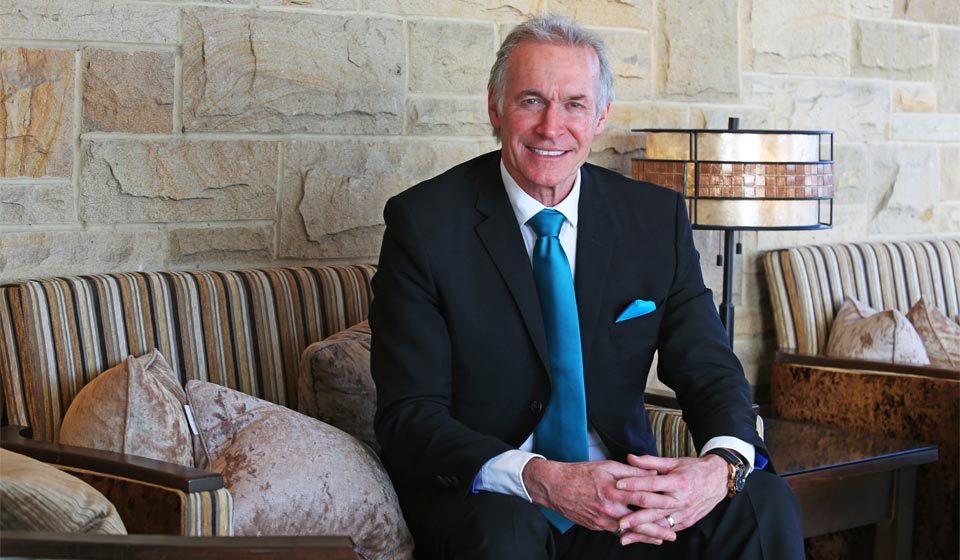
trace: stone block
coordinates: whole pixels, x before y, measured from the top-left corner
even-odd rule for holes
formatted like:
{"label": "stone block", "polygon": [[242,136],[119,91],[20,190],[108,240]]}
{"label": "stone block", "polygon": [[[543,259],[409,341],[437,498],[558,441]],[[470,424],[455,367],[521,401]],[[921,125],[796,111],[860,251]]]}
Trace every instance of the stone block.
{"label": "stone block", "polygon": [[853,27],[853,34],[851,64],[853,75],[860,76],[919,81],[929,80],[933,74],[936,43],[933,31],[925,27],[871,20],[855,20]]}
{"label": "stone block", "polygon": [[[657,56],[655,69],[659,94],[667,98],[684,100],[738,101],[740,92],[740,67],[737,2],[701,2],[697,0],[677,0],[658,3],[659,33],[656,39]],[[710,29],[709,40],[705,40],[704,32]]]}
{"label": "stone block", "polygon": [[926,142],[960,142],[960,114],[941,114],[905,113],[903,114],[893,114],[891,118],[891,139],[896,140]]}
{"label": "stone block", "polygon": [[786,78],[749,74],[743,77],[745,103],[770,107],[773,112],[773,123],[775,129],[812,130],[834,130],[836,142],[885,141],[891,109],[891,97],[889,85],[881,82]]}
{"label": "stone block", "polygon": [[614,77],[615,98],[619,101],[642,101],[650,98],[652,94],[653,81],[651,59],[651,40],[648,32],[625,31],[605,31],[600,33],[606,45],[608,58]]}
{"label": "stone block", "polygon": [[837,204],[864,204],[868,200],[870,188],[870,178],[867,146],[861,143],[835,144],[835,163],[834,167],[835,175],[835,193],[834,197]]}
{"label": "stone block", "polygon": [[955,0],[895,0],[894,11],[894,17],[910,20],[951,25],[960,25],[960,3]]}
{"label": "stone block", "polygon": [[948,145],[940,147],[940,201],[960,202],[960,144],[956,145]]}
{"label": "stone block", "polygon": [[95,274],[104,272],[163,269],[165,264],[163,240],[157,228],[140,229],[135,231],[106,228],[90,229],[4,233],[0,238],[0,283],[15,280],[69,274]]}
{"label": "stone block", "polygon": [[437,17],[488,19],[497,18],[508,18],[523,19],[527,16],[537,13],[543,8],[543,0],[446,0],[442,1],[430,0],[360,0],[358,9],[362,12],[380,12],[401,15],[413,15]]}
{"label": "stone block", "polygon": [[255,0],[258,6],[276,6],[306,8],[316,8],[326,10],[334,10],[355,11],[357,7],[357,0]]}
{"label": "stone block", "polygon": [[882,18],[886,19],[892,17],[894,0],[850,0],[850,15],[858,17]]}
{"label": "stone block", "polygon": [[185,9],[183,57],[183,129],[192,132],[249,132],[395,134],[402,132],[406,65],[403,23],[396,19],[271,11],[241,11],[194,7]]}
{"label": "stone block", "polygon": [[[71,51],[48,49],[0,48],[0,90],[2,94],[1,112],[6,137],[0,148],[0,177],[68,177],[72,176],[73,147],[72,140],[73,128],[75,52]],[[6,25],[0,19],[0,29]]]}
{"label": "stone block", "polygon": [[641,150],[644,146],[644,138],[642,134],[632,130],[644,128],[680,128],[688,125],[688,110],[684,107],[673,104],[639,103],[629,103],[615,102],[609,112],[605,131],[599,136],[595,138],[592,147],[593,151],[601,151],[611,149],[618,153],[629,153]]}
{"label": "stone block", "polygon": [[[747,68],[755,72],[786,74],[805,74],[821,76],[846,76],[849,55],[850,35],[845,3],[832,0],[812,0],[801,2],[783,2],[779,0],[753,0],[748,16],[747,36],[749,45],[745,52],[747,59]],[[714,47],[713,41],[704,41],[709,47]]]}
{"label": "stone block", "polygon": [[691,110],[691,127],[695,128],[718,129],[728,129],[729,117],[736,117],[740,119],[740,129],[772,129],[772,116],[770,110],[766,108],[756,107],[730,106],[702,106],[692,105]]}
{"label": "stone block", "polygon": [[491,24],[483,24],[428,20],[409,21],[409,58],[410,62],[408,87],[411,92],[432,95],[444,94],[455,95],[484,95],[490,68],[495,58],[495,27]]}
{"label": "stone block", "polygon": [[565,15],[584,25],[627,28],[632,29],[651,29],[653,25],[653,0],[550,0],[550,11]]}
{"label": "stone block", "polygon": [[243,263],[255,264],[269,261],[273,257],[274,229],[270,224],[257,225],[225,226],[173,227],[168,231],[169,247],[169,261],[175,265],[196,265],[200,267],[236,267]]}
{"label": "stone block", "polygon": [[932,145],[915,146],[883,144],[873,145],[872,177],[869,207],[869,231],[871,235],[888,235],[922,233],[928,234],[934,232],[938,226],[935,217],[939,186],[939,161],[937,147]]}
{"label": "stone block", "polygon": [[18,185],[0,185],[0,224],[7,225],[54,224],[76,223],[74,191],[69,183],[37,183]]}
{"label": "stone block", "polygon": [[939,35],[939,62],[935,76],[935,80],[938,90],[938,111],[945,113],[960,113],[960,61],[960,30],[940,27],[938,31]]}
{"label": "stone block", "polygon": [[893,98],[894,102],[893,107],[896,112],[932,112],[936,111],[937,105],[937,93],[932,83],[899,83],[893,85]]}
{"label": "stone block", "polygon": [[284,163],[281,210],[280,257],[311,258],[352,258],[371,257],[378,254],[383,231],[382,211],[388,198],[459,163],[478,155],[477,144],[473,142],[403,140],[405,141],[332,139],[323,141],[292,141],[284,144]]}
{"label": "stone block", "polygon": [[276,216],[277,144],[269,142],[235,141],[197,141],[173,140],[136,142],[120,140],[84,141],[81,150],[82,154],[80,184],[80,215],[86,223],[194,222],[212,220],[243,220],[272,219]]}
{"label": "stone block", "polygon": [[942,232],[955,233],[960,231],[960,204],[956,203],[945,203],[940,206],[938,210],[939,216],[939,230]]}
{"label": "stone block", "polygon": [[174,66],[174,54],[154,52],[120,52],[102,49],[85,49],[82,56],[83,86],[83,132],[98,131],[169,134],[173,132]]}
{"label": "stone block", "polygon": [[408,121],[407,130],[409,134],[423,136],[483,136],[493,134],[487,111],[487,97],[443,97],[411,96],[408,101],[407,117]]}
{"label": "stone block", "polygon": [[163,44],[175,45],[178,40],[179,10],[176,6],[94,0],[46,0],[40,1],[0,0],[0,37],[7,39],[52,40]]}

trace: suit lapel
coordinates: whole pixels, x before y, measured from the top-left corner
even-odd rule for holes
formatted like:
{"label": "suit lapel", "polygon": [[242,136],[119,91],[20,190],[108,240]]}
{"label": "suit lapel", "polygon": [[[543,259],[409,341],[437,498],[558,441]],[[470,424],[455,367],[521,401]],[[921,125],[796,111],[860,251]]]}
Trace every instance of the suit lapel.
{"label": "suit lapel", "polygon": [[545,332],[537,292],[530,265],[514,213],[503,185],[499,170],[499,158],[495,158],[490,172],[480,174],[476,209],[486,218],[475,227],[477,234],[496,266],[513,297],[539,356],[546,370],[549,371],[549,357]]}
{"label": "suit lapel", "polygon": [[585,371],[589,361],[589,353],[596,335],[602,297],[617,236],[617,224],[611,222],[612,213],[604,190],[589,172],[588,167],[584,166],[581,171],[581,191],[579,205],[575,287],[581,333],[581,342]]}

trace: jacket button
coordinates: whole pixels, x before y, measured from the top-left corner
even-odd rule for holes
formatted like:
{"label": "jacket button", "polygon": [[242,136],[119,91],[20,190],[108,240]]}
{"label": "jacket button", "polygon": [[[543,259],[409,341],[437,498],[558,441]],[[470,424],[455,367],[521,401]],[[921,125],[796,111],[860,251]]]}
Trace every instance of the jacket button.
{"label": "jacket button", "polygon": [[539,416],[543,412],[544,406],[542,402],[538,400],[535,400],[530,402],[530,410],[533,415]]}

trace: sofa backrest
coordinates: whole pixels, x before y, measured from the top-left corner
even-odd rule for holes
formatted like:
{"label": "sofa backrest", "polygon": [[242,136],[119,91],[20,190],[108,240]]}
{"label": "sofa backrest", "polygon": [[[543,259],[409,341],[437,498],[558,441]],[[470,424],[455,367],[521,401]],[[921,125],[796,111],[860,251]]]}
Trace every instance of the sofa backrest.
{"label": "sofa backrest", "polygon": [[922,296],[927,303],[935,305],[950,318],[957,319],[960,313],[960,238],[918,241],[858,243],[812,246],[774,250],[763,255],[779,350],[811,354],[824,353],[834,316],[846,298],[853,298],[877,310],[896,309],[904,313]]}
{"label": "sofa backrest", "polygon": [[0,286],[0,385],[5,422],[34,427],[34,438],[56,442],[61,420],[77,392],[99,374],[132,355],[139,356],[157,347],[183,381],[198,379],[220,384],[284,406],[297,407],[297,380],[301,352],[310,344],[367,318],[372,293],[369,285],[375,269],[370,264],[331,267],[269,268],[240,271],[139,272],[18,281]]}

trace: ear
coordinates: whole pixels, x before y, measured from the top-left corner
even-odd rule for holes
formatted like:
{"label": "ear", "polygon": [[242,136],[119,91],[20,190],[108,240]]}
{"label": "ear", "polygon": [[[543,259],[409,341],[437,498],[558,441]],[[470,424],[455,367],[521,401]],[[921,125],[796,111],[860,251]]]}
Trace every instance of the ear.
{"label": "ear", "polygon": [[488,113],[491,124],[495,129],[500,129],[500,116],[495,97],[492,91],[488,91]]}
{"label": "ear", "polygon": [[608,103],[606,107],[604,108],[597,121],[596,128],[595,126],[594,136],[601,134],[605,128],[605,126],[609,112],[611,104]]}

